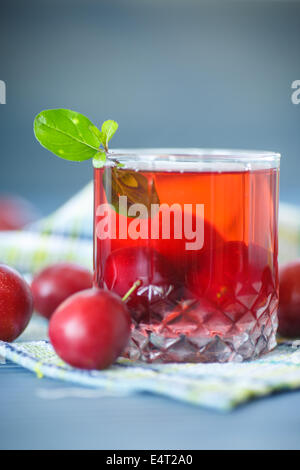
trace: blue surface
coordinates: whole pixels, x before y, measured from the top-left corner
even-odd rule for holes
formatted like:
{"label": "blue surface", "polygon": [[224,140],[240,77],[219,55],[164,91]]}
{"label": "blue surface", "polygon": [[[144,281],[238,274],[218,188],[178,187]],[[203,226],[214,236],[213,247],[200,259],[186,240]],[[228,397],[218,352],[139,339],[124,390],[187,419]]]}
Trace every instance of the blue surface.
{"label": "blue surface", "polygon": [[9,362],[0,366],[0,449],[7,449],[300,449],[300,391],[278,395],[250,403],[229,414],[222,414],[147,395],[112,398],[78,398],[46,399],[40,397],[46,392],[53,392],[57,389],[74,392],[74,386],[48,379],[37,379],[34,374]]}

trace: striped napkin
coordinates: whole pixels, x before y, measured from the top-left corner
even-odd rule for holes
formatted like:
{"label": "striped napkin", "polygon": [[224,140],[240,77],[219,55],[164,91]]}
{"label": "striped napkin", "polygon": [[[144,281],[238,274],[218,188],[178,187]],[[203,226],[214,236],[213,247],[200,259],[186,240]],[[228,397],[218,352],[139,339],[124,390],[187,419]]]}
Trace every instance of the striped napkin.
{"label": "striped napkin", "polygon": [[106,395],[120,395],[141,393],[145,392],[163,396],[183,402],[226,412],[252,399],[262,397],[278,391],[295,389],[300,387],[300,341],[288,342],[281,344],[273,351],[254,361],[241,363],[209,364],[147,364],[132,362],[126,359],[119,359],[116,364],[104,371],[86,371],[72,368],[61,361],[48,341],[32,341],[28,342],[8,343],[0,342],[0,355],[34,372],[38,378],[48,377],[99,390]]}

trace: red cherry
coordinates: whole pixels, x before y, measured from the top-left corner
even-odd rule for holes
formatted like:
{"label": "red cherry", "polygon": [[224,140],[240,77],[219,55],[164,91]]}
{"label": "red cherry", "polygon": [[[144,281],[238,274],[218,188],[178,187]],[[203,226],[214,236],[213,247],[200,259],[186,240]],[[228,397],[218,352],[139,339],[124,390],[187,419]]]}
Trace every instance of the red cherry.
{"label": "red cherry", "polygon": [[[141,233],[149,234],[147,238],[134,240],[129,237],[125,239],[119,238],[105,241],[101,239],[101,249],[98,250],[98,263],[101,264],[101,260],[105,259],[106,254],[117,249],[126,248],[148,248],[149,246],[161,254],[168,262],[177,267],[178,271],[183,275],[190,267],[191,263],[194,263],[199,254],[224,244],[224,239],[211,223],[192,213],[190,220],[191,228],[188,223],[185,228],[185,220],[183,212],[179,206],[175,211],[175,216],[173,210],[170,213],[170,232],[167,231],[161,213],[156,214],[153,218],[143,219],[139,219],[140,229]],[[193,231],[200,230],[203,225],[203,245],[199,250],[195,243],[195,238],[190,239],[186,237],[194,235],[187,232],[191,229]],[[156,239],[152,233],[153,227],[157,228]],[[177,227],[178,214],[181,219],[181,224]],[[118,220],[125,217],[117,214]],[[194,243],[192,250],[188,244]],[[133,220],[129,219],[128,224]],[[180,235],[182,238],[175,238]],[[164,226],[165,233],[162,231]],[[163,235],[167,237],[163,239]],[[200,245],[202,240],[199,240]],[[175,224],[177,229],[175,231]]]}
{"label": "red cherry", "polygon": [[126,347],[130,337],[131,325],[131,319],[128,309],[118,296],[108,291],[97,289],[89,289],[73,295],[59,306],[50,320],[49,335],[52,344],[56,352],[64,361],[73,366],[84,369],[103,369],[111,365],[120,355]]}
{"label": "red cherry", "polygon": [[0,230],[17,230],[21,229],[26,225],[32,222],[37,219],[38,215],[35,209],[28,201],[24,199],[19,197],[13,196],[8,197],[2,196],[0,199]]}
{"label": "red cherry", "polygon": [[187,285],[190,290],[202,296],[205,291],[213,286],[217,287],[220,282],[227,283],[224,281],[232,279],[238,273],[242,272],[247,263],[247,247],[244,242],[233,241],[235,242],[227,242],[217,249],[214,249],[206,251],[199,256],[197,266],[191,269],[187,276]]}
{"label": "red cherry", "polygon": [[[160,235],[158,240],[152,240],[151,242],[152,246],[175,266],[179,268],[177,269],[183,274],[189,270],[192,264],[197,263],[198,256],[205,252],[216,248],[224,243],[224,239],[211,223],[198,217],[194,214],[191,215],[192,231],[199,230],[199,228],[203,223],[203,246],[199,249],[188,249],[187,245],[196,240],[187,239],[185,228],[184,217],[182,217],[182,226],[181,228],[182,238],[176,239],[174,229],[175,225],[174,220],[174,213],[171,211],[170,222],[170,239],[163,239],[162,234],[160,229]],[[162,227],[162,222],[159,226]]]}
{"label": "red cherry", "polygon": [[10,342],[16,339],[25,329],[31,317],[33,309],[33,304],[32,295],[29,287],[25,281],[17,271],[5,265],[0,264],[0,340]]}
{"label": "red cherry", "polygon": [[[184,215],[179,206],[175,211],[175,217],[172,209],[170,213],[170,233],[168,234],[161,214],[157,213],[153,218],[139,219],[140,228],[140,232],[148,234],[147,238],[130,239],[130,237],[122,239],[123,238],[101,240],[97,239],[96,248],[96,278],[100,286],[103,279],[103,275],[106,261],[112,252],[123,249],[138,249],[145,250],[150,249],[154,250],[162,256],[166,265],[173,267],[167,271],[176,269],[176,278],[184,284],[185,275],[190,269],[192,265],[197,265],[199,256],[204,252],[220,246],[224,243],[224,239],[211,223],[193,214],[189,220],[185,230]],[[203,246],[199,249],[192,249],[187,244],[192,244],[195,240],[187,238],[189,228],[195,231],[203,226],[204,235]],[[174,219],[177,220],[179,211],[182,223],[181,230],[182,238],[176,238],[180,232],[180,226],[174,231]],[[125,220],[125,216],[117,214],[117,227],[120,222],[130,224],[132,219]],[[96,227],[101,218],[96,216]],[[152,233],[154,227],[156,239]],[[129,279],[134,283],[137,279]],[[162,226],[166,230],[163,234]],[[162,238],[163,235],[168,236],[168,238]],[[198,248],[194,243],[193,248]]]}
{"label": "red cherry", "polygon": [[31,287],[34,299],[34,306],[36,311],[43,316],[49,319],[57,307],[66,299],[73,294],[92,287],[93,280],[92,275],[88,270],[71,263],[57,263],[42,270],[33,280]]}
{"label": "red cherry", "polygon": [[268,251],[254,245],[247,246],[244,242],[236,241],[230,241],[217,249],[206,252],[199,258],[199,262],[197,268],[193,267],[187,275],[186,283],[187,289],[199,298],[203,298],[211,302],[215,307],[223,312],[227,312],[232,319],[242,316],[248,309],[253,309],[253,312],[267,304],[267,298],[270,293],[275,291],[275,280],[273,279],[272,268],[268,263],[269,258]]}
{"label": "red cherry", "polygon": [[294,260],[296,261],[284,265],[280,268],[279,275],[279,308],[278,312],[279,326],[279,332],[282,336],[289,337],[296,337],[300,335],[300,260]]}
{"label": "red cherry", "polygon": [[130,247],[117,250],[111,253],[106,262],[104,273],[104,283],[107,288],[122,297],[126,294],[136,281],[141,281],[140,286],[131,294],[127,303],[128,307],[133,310],[133,316],[136,319],[146,312],[150,305],[168,297],[172,293],[174,293],[175,287],[178,283],[177,274],[164,257],[154,250],[144,247]]}

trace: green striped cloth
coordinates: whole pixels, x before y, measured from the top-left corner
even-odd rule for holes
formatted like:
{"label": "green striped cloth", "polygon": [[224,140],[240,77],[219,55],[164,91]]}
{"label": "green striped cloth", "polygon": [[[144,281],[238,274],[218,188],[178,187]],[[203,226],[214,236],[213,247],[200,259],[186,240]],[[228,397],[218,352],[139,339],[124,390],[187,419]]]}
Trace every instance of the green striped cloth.
{"label": "green striped cloth", "polygon": [[[11,360],[36,373],[38,377],[46,376],[101,390],[113,394],[149,392],[196,405],[208,407],[218,410],[227,411],[246,401],[282,390],[300,388],[300,341],[288,342],[283,343],[272,352],[253,362],[221,364],[176,364],[154,365],[140,364],[121,359],[107,371],[83,371],[74,369],[66,365],[57,357],[49,343],[45,341],[47,334],[47,325],[40,317],[34,317],[28,328],[17,343],[11,344],[0,342],[0,354],[4,359]],[[50,263],[66,260],[75,262],[92,269],[93,186],[91,182],[83,190],[54,213],[34,224],[25,231],[17,232],[0,232],[0,261],[16,267],[19,271],[31,275]],[[280,240],[280,258],[281,262],[298,257],[300,250],[300,209],[281,203],[279,228]]]}
{"label": "green striped cloth", "polygon": [[231,410],[237,406],[255,398],[262,397],[280,391],[292,390],[300,387],[300,341],[283,343],[270,353],[254,361],[241,363],[211,364],[146,364],[134,362],[124,359],[119,359],[116,364],[104,371],[86,371],[72,368],[61,361],[48,341],[33,341],[10,344],[0,341],[0,355],[5,359],[10,360],[35,373],[38,378],[48,377],[99,390],[105,395],[121,396],[125,394],[150,393],[198,406],[205,407],[225,412]]}
{"label": "green striped cloth", "polygon": [[1,262],[6,263],[16,268],[21,272],[33,274],[49,264],[60,261],[69,261],[74,262],[91,269],[93,264],[92,260],[93,246],[92,238],[93,230],[93,184],[89,183],[84,189],[51,215],[31,225],[27,230],[17,232],[0,232],[0,258]]}

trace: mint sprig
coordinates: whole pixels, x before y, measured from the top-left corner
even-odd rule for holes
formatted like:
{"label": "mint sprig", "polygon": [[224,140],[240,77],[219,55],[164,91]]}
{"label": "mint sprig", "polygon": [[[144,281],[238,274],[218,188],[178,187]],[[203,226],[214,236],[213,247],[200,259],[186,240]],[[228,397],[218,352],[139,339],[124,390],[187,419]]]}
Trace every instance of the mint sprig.
{"label": "mint sprig", "polygon": [[34,132],[37,139],[41,145],[59,157],[64,159],[78,162],[93,159],[93,163],[96,168],[100,168],[105,165],[108,151],[108,144],[118,128],[118,124],[112,120],[108,120],[104,122],[100,130],[85,116],[75,111],[64,109],[51,109],[43,111],[36,116],[34,122]]}
{"label": "mint sprig", "polygon": [[[74,111],[65,109],[51,109],[43,111],[36,116],[34,122],[34,132],[37,139],[41,145],[59,157],[64,159],[78,162],[92,159],[95,168],[102,168],[105,164],[107,159],[109,159],[108,144],[118,128],[118,124],[112,120],[108,120],[103,123],[100,131],[86,116]],[[150,187],[147,177],[141,173],[136,173],[135,171],[122,169],[125,165],[115,161],[113,167],[105,170],[103,175],[104,187],[111,187],[106,195],[108,200],[115,208],[117,213],[119,210],[119,196],[127,196],[127,213],[132,205],[136,203],[142,203],[150,210],[151,204],[159,204],[159,197],[153,180]],[[106,184],[107,177],[110,184]]]}

